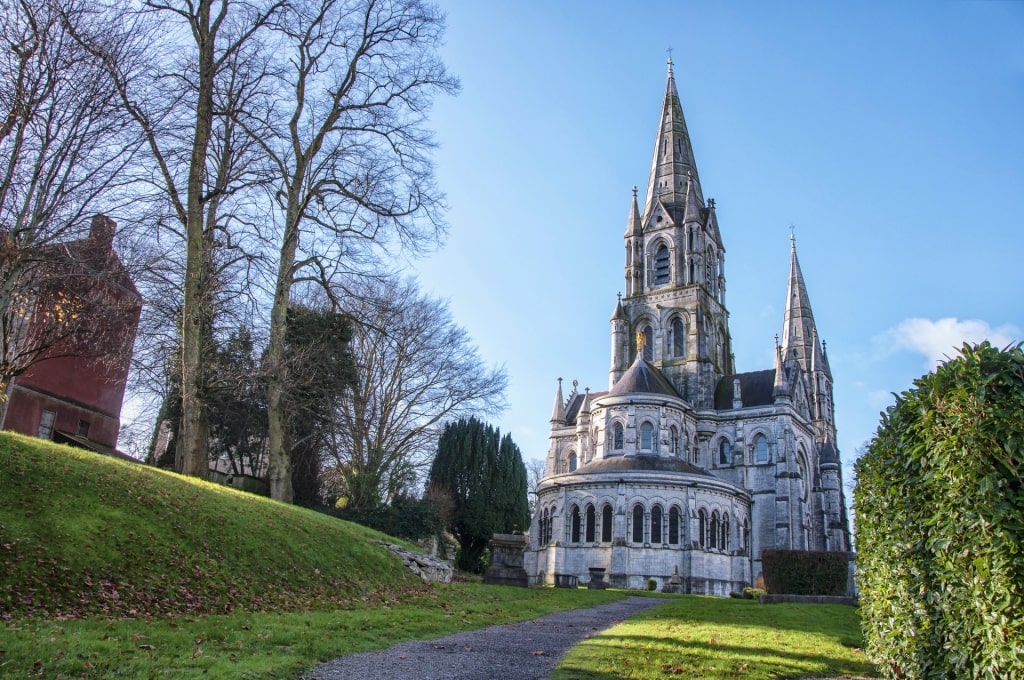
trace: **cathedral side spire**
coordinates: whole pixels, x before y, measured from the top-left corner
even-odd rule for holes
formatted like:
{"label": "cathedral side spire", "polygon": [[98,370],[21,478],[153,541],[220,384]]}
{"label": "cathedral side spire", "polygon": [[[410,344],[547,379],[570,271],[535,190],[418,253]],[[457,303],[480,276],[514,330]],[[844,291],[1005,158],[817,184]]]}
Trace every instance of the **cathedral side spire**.
{"label": "cathedral side spire", "polygon": [[565,402],[564,401],[562,391],[562,378],[558,378],[558,384],[552,413],[550,421],[553,423],[565,424],[566,420]]}
{"label": "cathedral side spire", "polygon": [[791,261],[782,342],[783,359],[796,359],[805,372],[812,372],[812,359],[815,353],[817,333],[809,298],[797,255],[795,237],[791,235]]}
{"label": "cathedral side spire", "polygon": [[668,71],[665,96],[655,144],[644,209],[644,219],[649,219],[659,199],[665,204],[683,208],[686,199],[688,175],[692,172],[694,193],[698,203],[696,207],[704,206],[694,155],[676,86],[671,58],[668,62]]}
{"label": "cathedral side spire", "polygon": [[635,185],[632,191],[632,201],[625,235],[627,238],[632,237],[637,237],[642,235],[642,226],[638,203],[638,191]]}

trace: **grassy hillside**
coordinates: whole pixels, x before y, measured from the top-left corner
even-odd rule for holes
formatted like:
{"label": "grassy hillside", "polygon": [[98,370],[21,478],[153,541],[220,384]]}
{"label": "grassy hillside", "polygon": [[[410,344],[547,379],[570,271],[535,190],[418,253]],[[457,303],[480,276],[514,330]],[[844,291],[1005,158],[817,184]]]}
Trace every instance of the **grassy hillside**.
{"label": "grassy hillside", "polygon": [[139,617],[255,611],[341,607],[393,598],[424,586],[374,540],[383,535],[353,524],[216,485],[14,434],[0,434],[0,620],[34,617],[76,618],[99,615]]}

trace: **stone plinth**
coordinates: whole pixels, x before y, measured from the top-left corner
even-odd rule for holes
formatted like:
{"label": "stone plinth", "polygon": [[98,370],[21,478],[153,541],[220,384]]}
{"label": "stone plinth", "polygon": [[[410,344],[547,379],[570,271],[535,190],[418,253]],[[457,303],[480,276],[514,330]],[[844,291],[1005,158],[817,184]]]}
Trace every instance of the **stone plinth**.
{"label": "stone plinth", "polygon": [[528,587],[528,576],[524,566],[524,552],[527,544],[526,537],[520,534],[494,534],[490,543],[491,553],[491,563],[484,575],[483,581],[487,584],[508,585],[524,587]]}
{"label": "stone plinth", "polygon": [[670,579],[662,588],[662,592],[669,593],[681,593],[681,581],[678,570],[678,565],[673,565],[673,573]]}
{"label": "stone plinth", "polygon": [[608,587],[608,583],[604,580],[605,568],[595,567],[589,567],[590,579],[586,586],[590,589],[605,589]]}

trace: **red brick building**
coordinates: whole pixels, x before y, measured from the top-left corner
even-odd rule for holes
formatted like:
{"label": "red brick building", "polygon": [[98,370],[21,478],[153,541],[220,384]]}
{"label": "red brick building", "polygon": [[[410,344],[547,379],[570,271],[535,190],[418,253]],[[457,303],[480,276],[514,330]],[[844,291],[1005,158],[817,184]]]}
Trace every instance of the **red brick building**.
{"label": "red brick building", "polygon": [[1,428],[113,454],[117,443],[122,403],[126,386],[129,360],[143,302],[125,267],[111,247],[117,224],[105,216],[97,215],[92,220],[89,237],[51,246],[52,285],[49,292],[38,294],[37,307],[58,304],[72,296],[81,319],[76,321],[74,331],[45,350],[42,359],[12,381]]}

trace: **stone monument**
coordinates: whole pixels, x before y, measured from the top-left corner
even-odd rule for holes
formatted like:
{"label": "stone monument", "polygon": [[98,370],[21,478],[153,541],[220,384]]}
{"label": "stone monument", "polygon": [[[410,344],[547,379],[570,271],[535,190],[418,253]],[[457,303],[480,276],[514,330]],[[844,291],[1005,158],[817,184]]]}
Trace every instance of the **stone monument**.
{"label": "stone monument", "polygon": [[527,544],[526,537],[521,534],[494,534],[490,543],[491,551],[491,563],[484,575],[483,580],[485,584],[508,585],[524,587],[528,587],[528,575],[524,568],[524,552]]}

